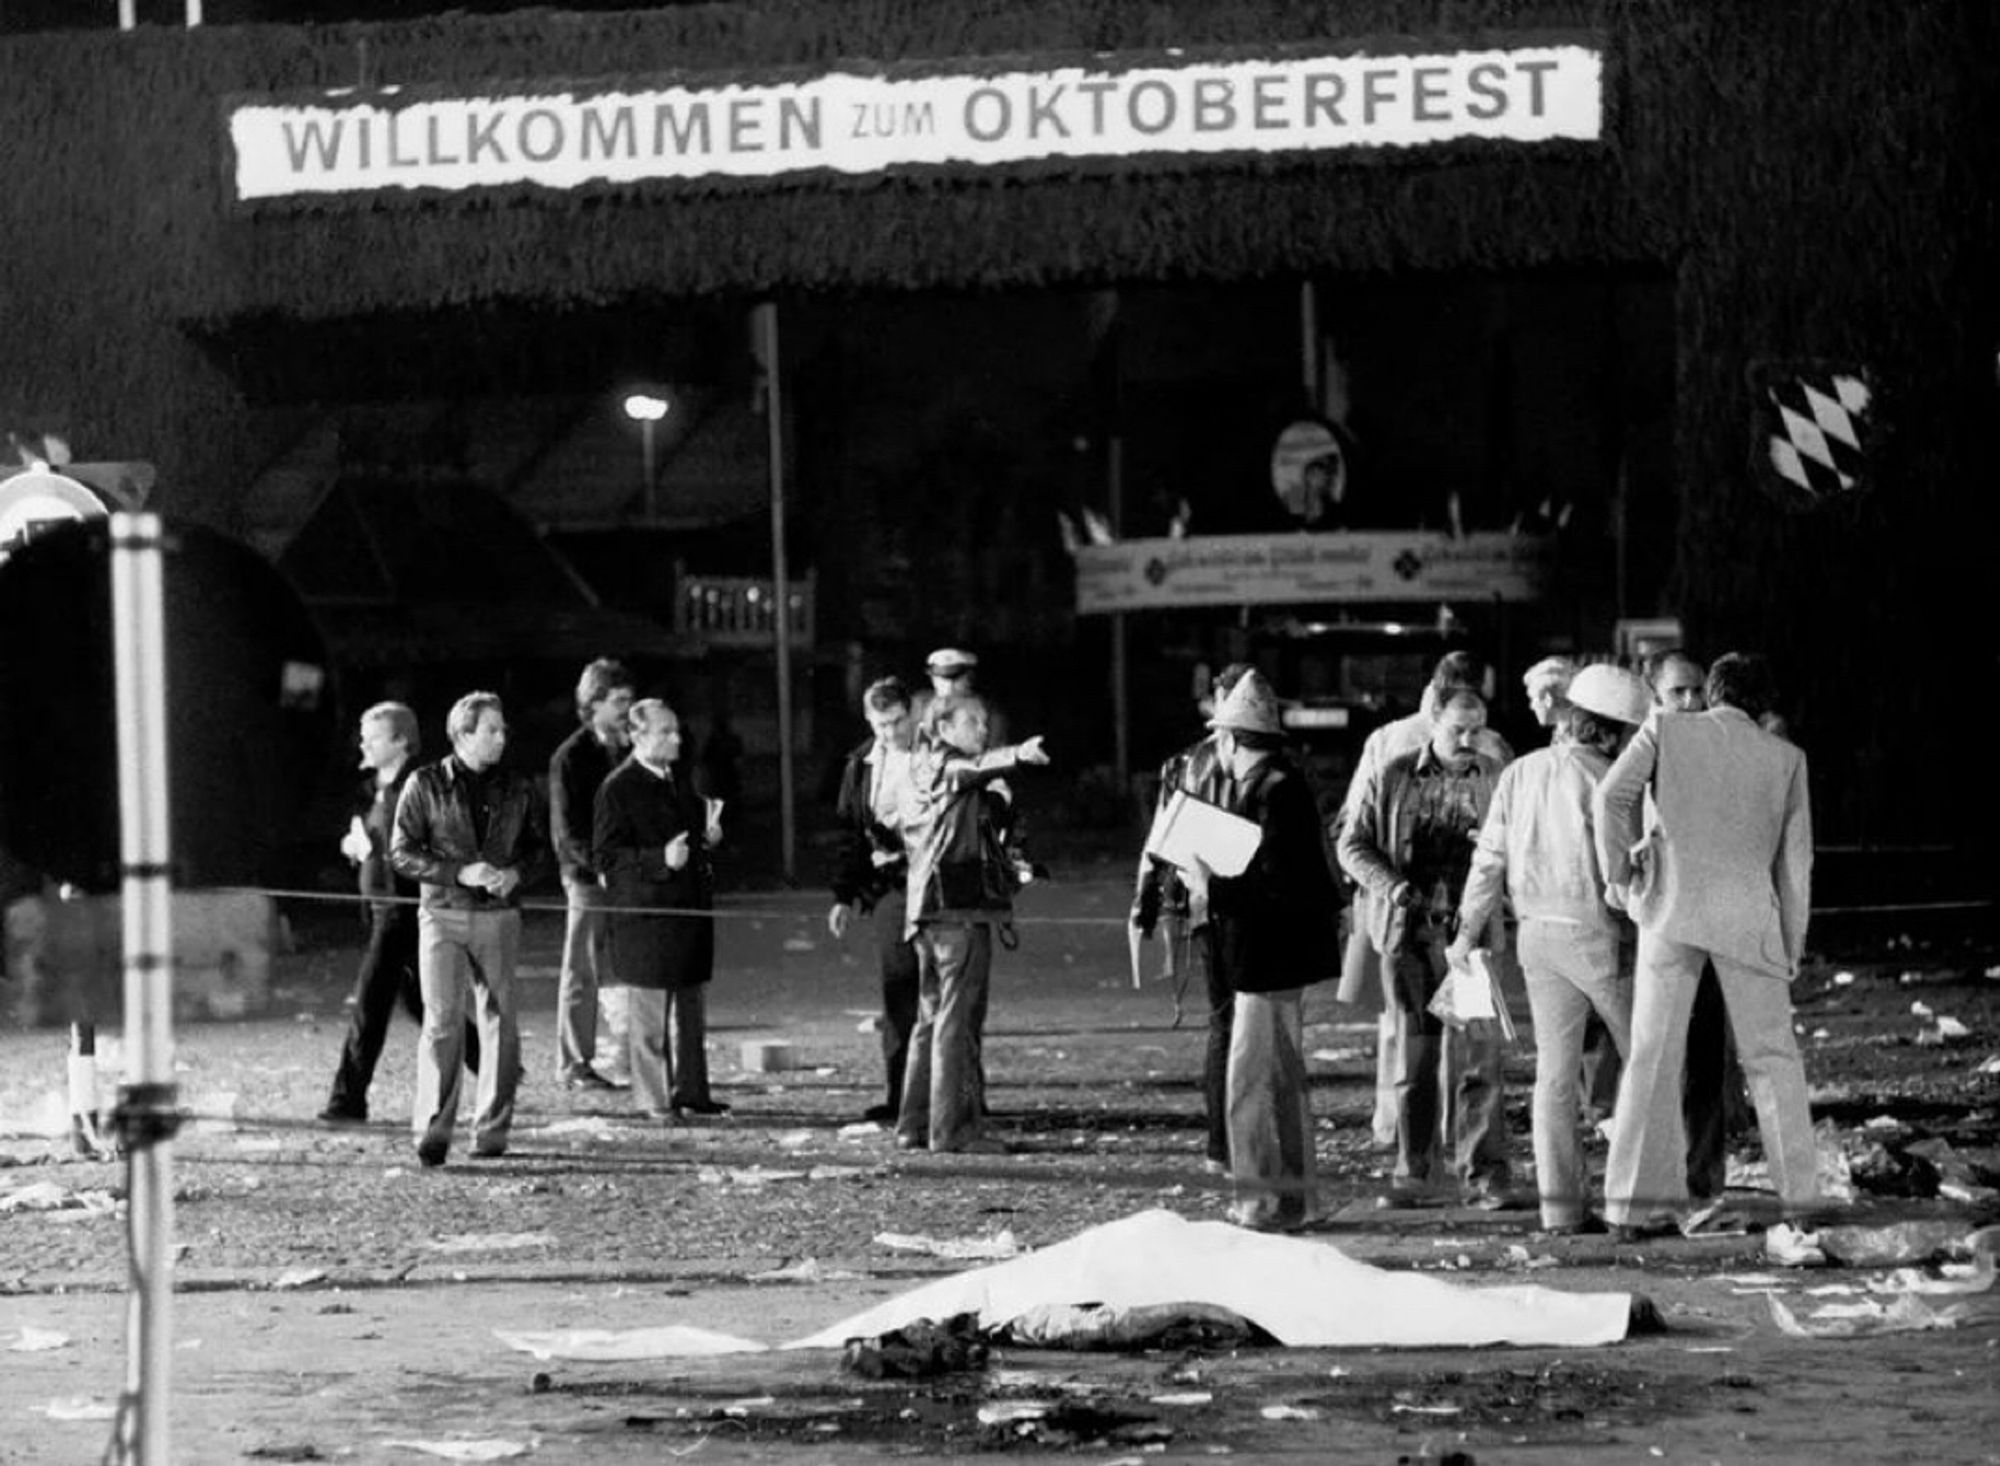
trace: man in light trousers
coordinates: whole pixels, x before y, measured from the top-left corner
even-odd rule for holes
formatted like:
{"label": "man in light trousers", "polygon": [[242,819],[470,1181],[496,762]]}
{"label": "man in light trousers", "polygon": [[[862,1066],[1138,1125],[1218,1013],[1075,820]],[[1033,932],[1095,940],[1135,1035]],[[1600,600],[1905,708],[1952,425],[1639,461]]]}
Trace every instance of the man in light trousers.
{"label": "man in light trousers", "polygon": [[[1607,773],[1596,794],[1597,838],[1610,901],[1625,904],[1639,928],[1631,1050],[1620,1091],[1606,1178],[1606,1220],[1631,1235],[1667,1230],[1687,1203],[1686,1146],[1680,1103],[1690,1010],[1704,961],[1713,961],[1753,1100],[1780,1205],[1787,1219],[1805,1221],[1820,1203],[1805,1074],[1794,1034],[1790,987],[1804,954],[1813,848],[1806,759],[1801,749],[1757,726],[1772,701],[1769,671],[1760,657],[1731,654],[1718,659],[1707,674],[1708,712],[1651,717]],[[1658,824],[1642,846],[1642,805],[1650,786]]]}

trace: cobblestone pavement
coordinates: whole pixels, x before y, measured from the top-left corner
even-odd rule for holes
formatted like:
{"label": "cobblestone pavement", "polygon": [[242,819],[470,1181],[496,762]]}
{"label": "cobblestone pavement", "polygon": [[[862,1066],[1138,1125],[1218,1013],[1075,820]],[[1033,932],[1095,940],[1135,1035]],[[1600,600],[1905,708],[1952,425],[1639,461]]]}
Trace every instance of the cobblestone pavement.
{"label": "cobblestone pavement", "polygon": [[[527,1076],[510,1154],[419,1170],[407,1134],[414,1027],[397,1019],[364,1127],[331,1131],[314,1124],[338,1046],[354,951],[320,945],[282,959],[269,1011],[245,1022],[184,1025],[176,1035],[180,1098],[192,1118],[176,1142],[176,1459],[415,1459],[395,1439],[516,1438],[547,1459],[612,1461],[674,1454],[824,1460],[1006,1449],[1293,1456],[1359,1443],[1373,1460],[1465,1449],[1491,1459],[1995,1459],[1996,1301],[1974,1297],[1959,1329],[1858,1342],[1785,1339],[1762,1296],[1727,1280],[1766,1271],[1755,1235],[1631,1245],[1533,1235],[1533,1212],[1380,1214],[1371,1205],[1383,1159],[1367,1142],[1372,1029],[1315,988],[1306,1014],[1329,1217],[1314,1235],[1368,1261],[1465,1278],[1647,1293],[1666,1310],[1670,1333],[1600,1351],[1485,1350],[1459,1354],[1253,1350],[1124,1357],[1010,1353],[976,1381],[864,1386],[822,1357],[541,1366],[495,1341],[494,1328],[627,1328],[678,1321],[778,1342],[963,1264],[883,1247],[882,1231],[1045,1245],[1149,1206],[1217,1219],[1226,1191],[1199,1169],[1199,1016],[1177,1021],[1170,982],[1134,989],[1124,969],[1121,883],[1103,879],[1029,893],[1020,949],[997,958],[987,1058],[1003,1156],[910,1156],[855,1121],[880,1087],[867,946],[828,939],[816,895],[750,895],[728,902],[712,1008],[712,1064],[731,1115],[672,1131],[642,1122],[622,1095],[572,1095],[554,1082],[555,917],[532,919],[524,965]],[[126,1260],[120,1165],[78,1160],[44,1131],[61,1114],[62,1034],[8,1031],[0,1050],[0,1460],[87,1460],[109,1427],[50,1418],[54,1401],[118,1395]],[[1980,1041],[1956,1050],[1881,1041],[1911,1000],[1888,968],[1842,986],[1821,972],[1798,993],[1816,1094],[1854,1124],[1873,1106],[1946,1102],[1991,1117],[2000,1079],[1978,1071],[2000,1030],[1999,984],[1969,978],[1925,991]],[[979,1404],[1032,1396],[1092,1402],[1049,1423],[980,1424]],[[1863,1199],[1856,1219],[1991,1219],[1945,1201]],[[743,1070],[745,1043],[788,1041],[798,1066],[777,1074]],[[4,1209],[8,1193],[51,1182],[71,1203],[55,1210]],[[1517,1055],[1509,1114],[1525,1164],[1526,1062]],[[1799,1297],[1818,1275],[1791,1273],[1774,1285]],[[30,1349],[31,1331],[67,1336],[62,1347]],[[1147,1403],[1208,1392],[1200,1407]]]}

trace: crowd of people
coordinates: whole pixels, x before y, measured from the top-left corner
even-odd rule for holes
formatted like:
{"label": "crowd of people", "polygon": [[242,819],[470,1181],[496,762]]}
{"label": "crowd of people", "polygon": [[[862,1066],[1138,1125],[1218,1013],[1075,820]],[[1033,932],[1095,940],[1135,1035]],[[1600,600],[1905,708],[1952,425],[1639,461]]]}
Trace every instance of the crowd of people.
{"label": "crowd of people", "polygon": [[[341,849],[358,868],[371,923],[336,1075],[320,1119],[329,1125],[365,1122],[369,1088],[397,1005],[420,1022],[412,1128],[421,1165],[443,1166],[450,1151],[466,1074],[474,1081],[473,1155],[505,1155],[523,1069],[516,998],[522,891],[554,864],[564,889],[566,915],[557,1004],[557,1079],[572,1091],[629,1091],[639,1112],[666,1126],[729,1111],[709,1086],[705,993],[714,969],[713,853],[722,840],[726,799],[698,792],[681,769],[681,720],[664,700],[640,697],[624,665],[602,658],[585,667],[575,692],[579,726],[551,758],[545,798],[533,778],[506,763],[507,718],[496,694],[469,692],[447,714],[448,756],[422,765],[416,716],[400,702],[369,707],[358,726],[363,783]],[[881,956],[887,1094],[867,1117],[895,1128],[896,1144],[908,1150],[987,1151],[982,1044],[993,943],[1006,940],[1020,865],[1008,847],[1014,768],[1048,762],[1040,737],[991,748],[994,714],[972,686],[976,655],[947,648],[928,659],[931,687],[921,696],[893,677],[872,684],[864,698],[872,737],[849,758],[838,811],[843,835],[829,928],[842,938],[858,914],[874,916]]]}
{"label": "crowd of people", "polygon": [[[1525,691],[1549,744],[1518,758],[1487,722],[1491,679],[1476,657],[1453,652],[1437,664],[1418,711],[1369,735],[1331,829],[1319,829],[1302,773],[1286,751],[1276,694],[1260,673],[1235,665],[1219,675],[1209,734],[1161,768],[1162,800],[1181,791],[1255,823],[1260,837],[1247,867],[1224,878],[1197,856],[1176,865],[1143,856],[1131,920],[1139,934],[1163,934],[1205,979],[1210,1025],[1204,1079],[1208,1166],[1233,1178],[1232,1220],[1257,1229],[1296,1229],[1316,1213],[1310,1115],[1298,1015],[1305,988],[1339,977],[1341,999],[1379,1007],[1375,1141],[1395,1154],[1382,1208],[1536,1206],[1545,1231],[1646,1235],[1689,1226],[1722,1194],[1731,1092],[1746,1077],[1782,1211],[1805,1221],[1820,1206],[1803,1068],[1792,1026],[1789,985],[1803,959],[1812,848],[1804,756],[1777,721],[1768,665],[1757,655],[1727,654],[1706,669],[1675,651],[1635,669],[1549,658],[1528,671]],[[1504,1009],[1510,969],[1521,974],[1535,1038],[1534,1196],[1519,1192],[1504,1117]],[[1583,1132],[1601,1109],[1609,1142],[1601,1210],[1592,1208]],[[1450,998],[1462,981],[1486,984],[1489,1016],[1466,1016]],[[1334,861],[1355,890],[1339,937]]]}
{"label": "crowd of people", "polygon": [[[1546,1231],[1664,1231],[1722,1193],[1731,1102],[1746,1080],[1781,1207],[1801,1220],[1818,1207],[1814,1148],[1788,990],[1803,955],[1812,851],[1804,756],[1776,720],[1767,664],[1735,653],[1705,669],[1677,651],[1643,669],[1551,658],[1528,670],[1524,689],[1548,745],[1518,756],[1488,724],[1491,674],[1475,656],[1454,651],[1437,664],[1416,712],[1371,732],[1331,822],[1289,746],[1279,694],[1259,670],[1232,665],[1215,678],[1204,735],[1161,768],[1161,801],[1186,796],[1251,833],[1246,859],[1200,844],[1142,856],[1131,919],[1136,937],[1160,936],[1206,993],[1205,1165],[1231,1182],[1231,1220],[1259,1230],[1296,1230],[1317,1216],[1313,1128],[1303,1028],[1304,990],[1338,978],[1341,999],[1378,1010],[1375,1141],[1395,1154],[1380,1206],[1535,1206]],[[629,1092],[638,1112],[667,1126],[728,1111],[709,1086],[705,993],[714,969],[713,864],[727,802],[698,792],[681,770],[681,721],[615,661],[586,666],[575,691],[579,726],[552,757],[546,789],[504,761],[508,724],[497,696],[475,691],[449,711],[450,754],[420,766],[417,720],[401,703],[372,706],[359,721],[363,787],[341,849],[357,864],[372,923],[324,1122],[365,1121],[369,1085],[397,1004],[420,1018],[412,1131],[424,1167],[446,1162],[466,1075],[474,1082],[472,1153],[505,1154],[523,1068],[515,997],[523,889],[553,864],[566,894],[555,1065],[566,1088]],[[947,647],[927,660],[928,688],[882,677],[861,698],[869,733],[842,764],[828,931],[842,941],[871,921],[880,983],[884,1090],[865,1113],[907,1150],[980,1153],[1004,1148],[988,1128],[983,1043],[994,945],[1011,944],[1013,900],[1027,869],[1013,840],[1015,770],[1049,761],[1040,737],[995,747],[996,713],[974,688],[977,656]],[[1534,1037],[1533,1195],[1520,1189],[1504,1115],[1505,1003],[1518,973]],[[1609,1137],[1601,1206],[1593,1206],[1585,1137],[1594,1123]],[[1489,1018],[1451,999],[1486,982]]]}

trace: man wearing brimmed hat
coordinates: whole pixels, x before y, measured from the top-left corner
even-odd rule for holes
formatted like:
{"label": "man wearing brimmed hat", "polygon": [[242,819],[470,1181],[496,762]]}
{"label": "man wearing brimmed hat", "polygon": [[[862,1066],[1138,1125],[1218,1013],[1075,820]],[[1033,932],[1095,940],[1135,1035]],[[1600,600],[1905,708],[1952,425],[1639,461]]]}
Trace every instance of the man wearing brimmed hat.
{"label": "man wearing brimmed hat", "polygon": [[[1464,687],[1441,693],[1428,742],[1365,777],[1343,824],[1337,846],[1341,866],[1367,891],[1368,934],[1405,1025],[1403,1055],[1396,1087],[1396,1161],[1394,1179],[1383,1205],[1425,1205],[1441,1200],[1443,1131],[1454,1131],[1454,1155],[1448,1159],[1474,1204],[1493,1209],[1508,1204],[1509,1162],[1504,1118],[1500,1041],[1490,1020],[1474,1021],[1450,1041],[1429,1006],[1448,970],[1446,948],[1455,933],[1458,903],[1471,862],[1474,838],[1484,820],[1502,765],[1479,747],[1487,715],[1483,697]],[[1463,1065],[1454,1065],[1449,1050],[1463,1051]]]}
{"label": "man wearing brimmed hat", "polygon": [[1584,1207],[1586,1177],[1577,1092],[1586,1021],[1593,1012],[1601,1018],[1619,1055],[1628,1048],[1632,996],[1621,955],[1626,922],[1605,903],[1592,808],[1594,791],[1615,756],[1650,712],[1650,693],[1641,678],[1621,668],[1598,663],[1577,670],[1557,711],[1558,736],[1550,747],[1527,754],[1501,772],[1457,911],[1458,933],[1447,950],[1453,965],[1465,964],[1499,910],[1503,889],[1519,921],[1517,948],[1530,1002],[1537,1055],[1532,1126],[1542,1225],[1556,1234],[1602,1229]]}
{"label": "man wearing brimmed hat", "polygon": [[1279,702],[1265,677],[1251,670],[1221,700],[1212,719],[1225,808],[1259,826],[1258,848],[1240,875],[1217,876],[1197,854],[1186,873],[1196,925],[1204,916],[1211,965],[1234,995],[1226,1078],[1229,1164],[1234,1193],[1230,1221],[1262,1230],[1296,1229],[1311,1220],[1315,1202],[1315,1154],[1303,1036],[1303,990],[1335,976],[1339,966],[1338,898],[1314,794],[1296,764],[1285,753]]}
{"label": "man wearing brimmed hat", "polygon": [[[1760,657],[1729,654],[1709,668],[1706,712],[1651,718],[1607,772],[1596,794],[1597,841],[1610,896],[1625,901],[1639,929],[1632,1037],[1606,1171],[1607,1220],[1638,1229],[1682,1207],[1687,1197],[1680,1087],[1690,1010],[1704,961],[1713,962],[1754,1104],[1773,1182],[1787,1218],[1804,1220],[1819,1204],[1816,1153],[1803,1066],[1794,1034],[1790,987],[1804,954],[1813,850],[1806,759],[1800,748],[1758,726],[1773,701],[1769,667]],[[1642,806],[1650,790],[1658,827],[1642,846]]]}

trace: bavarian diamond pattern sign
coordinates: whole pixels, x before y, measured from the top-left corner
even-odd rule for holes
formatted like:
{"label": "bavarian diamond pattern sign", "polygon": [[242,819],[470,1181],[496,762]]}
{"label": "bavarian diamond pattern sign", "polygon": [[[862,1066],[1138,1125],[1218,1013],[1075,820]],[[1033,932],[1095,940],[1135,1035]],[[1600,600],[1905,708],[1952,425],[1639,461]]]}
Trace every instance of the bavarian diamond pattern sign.
{"label": "bavarian diamond pattern sign", "polygon": [[1867,487],[1881,427],[1878,397],[1867,370],[1850,364],[1821,361],[1755,363],[1750,371],[1756,421],[1752,455],[1754,471],[1768,490],[1783,503],[1796,508],[1811,508],[1833,501],[1856,498]]}

